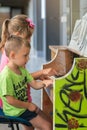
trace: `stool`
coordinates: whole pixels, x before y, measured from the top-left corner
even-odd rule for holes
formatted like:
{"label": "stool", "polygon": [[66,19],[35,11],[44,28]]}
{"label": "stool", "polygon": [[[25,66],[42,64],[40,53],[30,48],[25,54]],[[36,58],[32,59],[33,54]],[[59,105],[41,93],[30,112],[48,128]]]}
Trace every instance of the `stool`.
{"label": "stool", "polygon": [[28,126],[32,126],[30,125],[32,124],[22,118],[11,116],[6,116],[1,108],[0,109],[0,124],[8,124],[8,128],[9,127],[12,129],[10,130],[14,130],[14,123],[16,125],[16,129],[19,130],[21,130],[19,128],[19,124],[23,124]]}

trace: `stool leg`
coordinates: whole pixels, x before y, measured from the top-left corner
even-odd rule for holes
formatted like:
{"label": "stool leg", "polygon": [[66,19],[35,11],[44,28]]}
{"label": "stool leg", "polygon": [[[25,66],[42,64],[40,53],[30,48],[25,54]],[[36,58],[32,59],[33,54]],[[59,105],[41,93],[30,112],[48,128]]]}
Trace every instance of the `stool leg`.
{"label": "stool leg", "polygon": [[17,130],[19,130],[19,124],[17,122],[16,126]]}
{"label": "stool leg", "polygon": [[11,130],[14,130],[14,127],[12,122],[10,128],[11,126]]}

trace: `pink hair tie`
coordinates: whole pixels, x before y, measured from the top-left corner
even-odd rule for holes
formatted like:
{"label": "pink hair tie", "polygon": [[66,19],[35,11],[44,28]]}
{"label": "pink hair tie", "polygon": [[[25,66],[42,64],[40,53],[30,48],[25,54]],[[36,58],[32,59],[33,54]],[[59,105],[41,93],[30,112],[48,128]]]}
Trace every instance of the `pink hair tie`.
{"label": "pink hair tie", "polygon": [[27,22],[30,28],[31,27],[33,30],[35,26],[31,19],[26,19]]}

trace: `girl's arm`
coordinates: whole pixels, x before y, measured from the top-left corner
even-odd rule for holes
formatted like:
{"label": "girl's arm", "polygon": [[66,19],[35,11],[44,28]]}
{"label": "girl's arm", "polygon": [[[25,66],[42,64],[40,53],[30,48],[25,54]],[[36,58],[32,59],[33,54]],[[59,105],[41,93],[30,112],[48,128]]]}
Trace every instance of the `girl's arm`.
{"label": "girl's arm", "polygon": [[43,70],[39,70],[39,71],[31,73],[32,76],[35,80],[40,79],[40,78],[43,74]]}
{"label": "girl's arm", "polygon": [[57,75],[57,73],[55,69],[51,68],[46,68],[48,69],[43,69],[39,71],[32,73],[31,74],[34,79],[40,79],[41,80],[50,78],[48,77],[50,76]]}

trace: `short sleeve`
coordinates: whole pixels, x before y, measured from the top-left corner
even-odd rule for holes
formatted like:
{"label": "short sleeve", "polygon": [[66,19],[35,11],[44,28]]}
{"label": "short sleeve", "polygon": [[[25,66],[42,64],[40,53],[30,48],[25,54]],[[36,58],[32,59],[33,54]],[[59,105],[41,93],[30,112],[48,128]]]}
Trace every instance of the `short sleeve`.
{"label": "short sleeve", "polygon": [[[2,82],[0,87],[1,89],[1,95],[4,96],[8,95],[13,96],[14,94],[14,93],[13,89],[14,91],[12,81],[10,77],[4,77],[3,79],[2,77],[3,82]],[[1,81],[1,78],[0,80]]]}
{"label": "short sleeve", "polygon": [[28,83],[34,80],[34,79],[30,73],[27,69],[25,69],[27,77]]}

